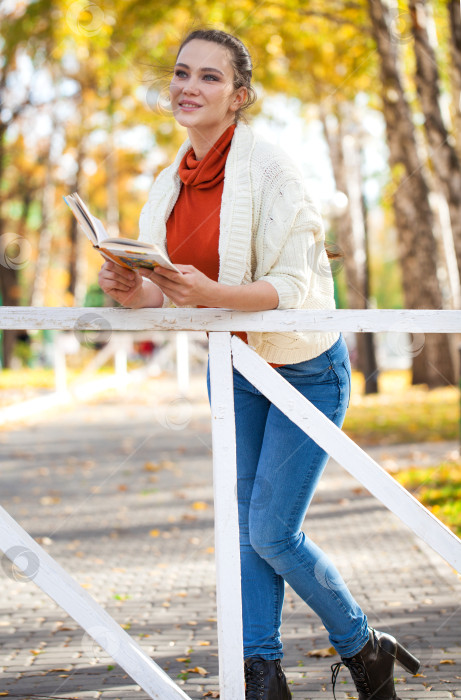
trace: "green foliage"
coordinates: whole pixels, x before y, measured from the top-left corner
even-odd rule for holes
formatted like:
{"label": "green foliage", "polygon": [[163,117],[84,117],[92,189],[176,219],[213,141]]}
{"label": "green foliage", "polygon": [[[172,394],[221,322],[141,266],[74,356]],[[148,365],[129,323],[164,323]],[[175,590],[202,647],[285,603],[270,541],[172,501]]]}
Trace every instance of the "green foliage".
{"label": "green foliage", "polygon": [[459,536],[461,536],[461,460],[451,462],[443,462],[435,467],[421,468],[416,467],[400,471],[394,477],[417,498],[420,502],[431,510],[436,516]]}
{"label": "green foliage", "polygon": [[84,304],[85,307],[100,307],[104,306],[105,296],[99,285],[95,283],[88,286]]}

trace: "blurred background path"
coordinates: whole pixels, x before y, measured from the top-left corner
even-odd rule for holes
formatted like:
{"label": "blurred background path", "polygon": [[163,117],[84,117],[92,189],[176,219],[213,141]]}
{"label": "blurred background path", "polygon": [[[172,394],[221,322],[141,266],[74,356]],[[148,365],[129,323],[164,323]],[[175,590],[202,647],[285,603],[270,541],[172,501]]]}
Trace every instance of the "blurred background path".
{"label": "blurred background path", "polygon": [[[0,431],[2,505],[144,648],[192,698],[218,697],[210,415],[204,378],[193,378],[189,400],[179,397],[174,381],[156,378],[129,388],[122,400],[113,393]],[[440,557],[430,551],[331,459],[305,522],[305,531],[331,555],[355,596],[366,611],[373,626],[394,633],[422,659],[421,675],[412,678],[396,666],[397,690],[402,700],[461,697],[461,580]],[[5,557],[0,566],[0,694],[24,699],[34,696],[109,700],[147,697],[114,661],[32,582],[21,580]],[[318,618],[287,587],[283,626],[286,668],[295,700],[315,700],[332,697],[329,666],[340,658],[331,655],[327,635]],[[407,461],[440,462],[458,448],[453,441],[427,444],[369,448],[371,453],[394,470]],[[354,688],[344,668],[337,682],[337,699],[354,698]]]}

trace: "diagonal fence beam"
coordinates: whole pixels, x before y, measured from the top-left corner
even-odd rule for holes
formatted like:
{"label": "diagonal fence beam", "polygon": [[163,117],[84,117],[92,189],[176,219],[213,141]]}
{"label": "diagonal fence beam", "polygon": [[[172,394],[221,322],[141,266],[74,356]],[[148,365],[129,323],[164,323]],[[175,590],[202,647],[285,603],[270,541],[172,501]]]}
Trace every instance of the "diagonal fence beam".
{"label": "diagonal fence beam", "polygon": [[25,579],[31,580],[45,592],[73,618],[129,675],[153,700],[190,700],[189,696],[184,693],[173,681],[144,651],[92,597],[0,506],[0,548],[5,554],[23,574]]}
{"label": "diagonal fence beam", "polygon": [[216,584],[217,606],[220,695],[221,700],[244,700],[242,607],[237,494],[236,443],[230,332],[210,332],[209,337],[209,350],[212,426],[213,472],[215,519]]}
{"label": "diagonal fence beam", "polygon": [[303,396],[240,339],[234,336],[231,341],[233,362],[238,371],[322,448],[364,485],[366,489],[402,520],[409,528],[447,561],[456,571],[461,572],[461,540],[394,479],[307,399]]}

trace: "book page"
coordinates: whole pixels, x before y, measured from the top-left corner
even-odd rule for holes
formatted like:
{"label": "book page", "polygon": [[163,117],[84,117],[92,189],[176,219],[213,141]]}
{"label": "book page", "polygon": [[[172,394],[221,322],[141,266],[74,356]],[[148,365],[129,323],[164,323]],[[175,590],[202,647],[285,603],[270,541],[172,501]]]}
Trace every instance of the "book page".
{"label": "book page", "polygon": [[98,243],[100,244],[108,239],[108,235],[104,227],[104,226],[100,220],[94,216],[90,215],[92,216],[92,222],[93,222],[97,237]]}
{"label": "book page", "polygon": [[93,245],[97,245],[97,237],[96,232],[94,229],[93,223],[85,214],[80,208],[78,202],[74,199],[72,195],[62,197],[71,210],[78,222],[82,229]]}
{"label": "book page", "polygon": [[106,244],[118,244],[130,246],[137,249],[143,249],[147,251],[159,251],[158,246],[140,241],[139,240],[121,237],[109,237],[104,240]]}

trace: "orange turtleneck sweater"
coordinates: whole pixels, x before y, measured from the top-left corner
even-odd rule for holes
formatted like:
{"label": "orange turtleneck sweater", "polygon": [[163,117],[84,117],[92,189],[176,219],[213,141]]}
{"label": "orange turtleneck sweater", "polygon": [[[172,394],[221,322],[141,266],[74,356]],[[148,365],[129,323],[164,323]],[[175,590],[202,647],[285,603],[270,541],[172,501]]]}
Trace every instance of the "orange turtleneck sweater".
{"label": "orange turtleneck sweater", "polygon": [[236,124],[233,124],[225,130],[219,139],[210,149],[202,160],[196,160],[193,148],[188,150],[180,163],[178,173],[183,184],[179,196],[167,223],[167,246],[169,257],[174,264],[191,264],[214,281],[218,281],[219,267],[219,218],[224,181],[224,170]]}
{"label": "orange turtleneck sweater", "polygon": [[[236,124],[232,124],[223,133],[202,159],[198,161],[192,148],[186,152],[179,166],[178,173],[183,184],[174,207],[167,221],[167,248],[170,259],[174,264],[185,264],[192,265],[217,283],[219,272],[219,235],[221,202],[224,183],[224,171]],[[247,343],[247,334],[243,332],[234,333]]]}

